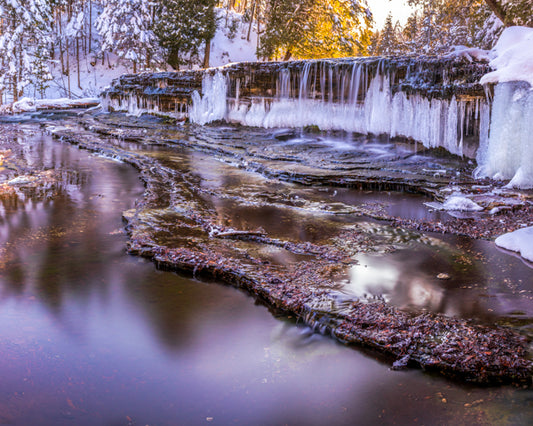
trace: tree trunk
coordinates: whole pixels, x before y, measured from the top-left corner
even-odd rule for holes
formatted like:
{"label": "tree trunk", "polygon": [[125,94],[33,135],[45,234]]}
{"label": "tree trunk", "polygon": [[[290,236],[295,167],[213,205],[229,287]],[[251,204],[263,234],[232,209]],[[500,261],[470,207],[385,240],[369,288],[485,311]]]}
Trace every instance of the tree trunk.
{"label": "tree trunk", "polygon": [[256,4],[257,0],[254,0],[254,2],[252,8],[250,22],[247,35],[247,39],[248,43],[250,41],[250,37],[253,24],[256,7]]}
{"label": "tree trunk", "polygon": [[81,91],[82,89],[81,85],[80,72],[80,67],[79,42],[79,37],[77,37],[76,40],[76,51],[77,71],[77,79],[78,87]]}
{"label": "tree trunk", "polygon": [[496,16],[506,25],[506,21],[507,17],[505,12],[501,4],[496,0],[485,0],[485,1],[487,5]]}
{"label": "tree trunk", "polygon": [[69,48],[68,40],[66,43],[66,69],[67,79],[68,87],[67,85],[68,90],[67,97],[70,98],[71,96],[70,68],[70,64],[68,46]]}
{"label": "tree trunk", "polygon": [[59,41],[60,60],[61,64],[61,71],[62,75],[65,75],[65,71],[64,54],[62,39],[62,25],[61,21],[62,21],[61,13],[59,10],[57,15],[58,17]]}
{"label": "tree trunk", "polygon": [[13,102],[17,102],[18,100],[17,80],[17,77],[15,76],[13,76],[12,80],[13,90],[12,88],[13,98]]}
{"label": "tree trunk", "polygon": [[133,62],[133,74],[136,74],[137,72],[137,63],[135,60],[131,62]]}
{"label": "tree trunk", "polygon": [[205,47],[204,58],[203,67],[205,68],[209,68],[210,57],[211,47],[211,40],[205,40]]}
{"label": "tree trunk", "polygon": [[285,55],[283,59],[283,61],[288,61],[291,57],[292,55],[291,48],[288,48]]}
{"label": "tree trunk", "polygon": [[90,53],[92,49],[92,0],[89,0],[89,12],[88,37],[89,37],[88,44],[88,52]]}

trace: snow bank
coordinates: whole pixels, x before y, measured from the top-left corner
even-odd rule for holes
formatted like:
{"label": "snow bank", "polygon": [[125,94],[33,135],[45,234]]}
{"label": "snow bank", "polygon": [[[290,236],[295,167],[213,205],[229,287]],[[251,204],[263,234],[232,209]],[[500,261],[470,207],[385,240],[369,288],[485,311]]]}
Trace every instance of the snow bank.
{"label": "snow bank", "polygon": [[92,98],[70,99],[66,98],[54,99],[43,99],[37,100],[29,97],[25,97],[11,104],[0,106],[0,114],[5,113],[14,113],[31,112],[39,110],[56,109],[62,109],[86,107],[98,105],[101,101],[97,98]]}
{"label": "snow bank", "polygon": [[257,61],[256,51],[257,43],[257,29],[255,23],[252,27],[250,34],[250,41],[248,37],[249,23],[244,22],[243,15],[232,11],[227,12],[225,8],[217,8],[218,23],[217,30],[211,44],[211,49],[210,66],[217,67],[231,63],[238,62],[253,62]]}
{"label": "snow bank", "polygon": [[502,235],[495,240],[496,245],[502,248],[520,253],[521,256],[527,260],[533,262],[533,227],[526,227],[513,232]]}
{"label": "snow bank", "polygon": [[491,60],[490,65],[495,71],[489,73],[482,77],[480,84],[500,83],[514,81],[527,81],[533,88],[533,28],[515,26],[506,28],[490,53]]}
{"label": "snow bank", "polygon": [[12,104],[11,109],[13,113],[16,113],[30,111],[36,111],[37,107],[36,106],[35,100],[27,97],[25,97]]}

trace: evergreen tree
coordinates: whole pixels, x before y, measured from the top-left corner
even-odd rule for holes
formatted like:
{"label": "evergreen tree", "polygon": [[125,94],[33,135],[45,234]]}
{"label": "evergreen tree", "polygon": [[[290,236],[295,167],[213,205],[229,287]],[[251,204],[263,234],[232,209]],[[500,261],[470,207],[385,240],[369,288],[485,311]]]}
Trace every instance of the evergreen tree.
{"label": "evergreen tree", "polygon": [[33,82],[40,87],[41,95],[46,87],[46,81],[51,79],[48,67],[49,53],[48,49],[51,43],[50,29],[51,17],[50,3],[45,0],[0,0],[0,56],[2,60],[0,67],[0,92],[6,91],[11,93],[15,102],[23,95],[24,88]]}
{"label": "evergreen tree", "polygon": [[419,22],[418,13],[416,12],[409,16],[405,25],[402,30],[401,35],[402,44],[401,49],[404,52],[408,53],[412,53],[416,52],[417,48],[416,44],[416,40],[419,30]]}
{"label": "evergreen tree", "polygon": [[369,28],[371,14],[361,1],[351,0],[268,0],[266,7],[266,29],[261,41],[260,55],[270,58],[281,57],[286,61],[293,56],[299,58],[315,58],[351,56],[365,52],[370,42],[370,33]]}
{"label": "evergreen tree", "polygon": [[132,61],[134,74],[137,72],[137,67],[149,69],[155,68],[161,61],[161,57],[156,36],[152,30],[153,3],[149,1],[139,0],[103,0],[103,10],[96,22],[96,28],[102,38],[101,51],[114,51],[121,58]]}
{"label": "evergreen tree", "polygon": [[399,39],[397,35],[396,29],[392,22],[392,15],[389,13],[386,19],[384,27],[380,34],[380,37],[378,45],[378,55],[391,55],[399,53],[400,47]]}
{"label": "evergreen tree", "polygon": [[169,65],[176,69],[183,65],[197,62],[202,46],[205,48],[204,65],[208,65],[208,56],[210,43],[216,32],[215,0],[197,0],[193,2],[186,0],[158,0],[154,30],[161,45],[166,51],[166,58]]}

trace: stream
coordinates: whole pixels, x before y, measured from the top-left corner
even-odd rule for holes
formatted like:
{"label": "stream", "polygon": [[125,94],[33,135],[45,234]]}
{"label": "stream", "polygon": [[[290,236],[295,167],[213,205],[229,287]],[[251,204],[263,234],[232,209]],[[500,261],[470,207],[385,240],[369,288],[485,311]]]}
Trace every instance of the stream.
{"label": "stream", "polygon": [[[353,252],[353,262],[335,273],[334,285],[325,285],[340,305],[347,299],[382,300],[405,310],[424,310],[488,324],[502,323],[530,336],[533,314],[531,268],[518,258],[496,249],[493,242],[396,229],[377,219],[382,214],[446,221],[446,214],[424,207],[428,195],[322,185],[317,182],[356,167],[338,153],[364,145],[373,149],[376,160],[393,165],[398,177],[394,184],[405,189],[416,179],[434,183],[440,179],[438,170],[456,170],[448,158],[432,157],[424,176],[403,177],[418,166],[416,155],[385,141],[360,140],[348,145],[337,138],[320,138],[307,134],[307,146],[325,150],[294,168],[295,146],[303,143],[301,134],[277,134],[278,148],[257,142],[245,156],[241,145],[249,141],[271,140],[272,133],[243,128],[234,142],[225,145],[229,129],[212,125],[207,130],[166,128],[148,118],[128,130],[122,117],[109,117],[81,128],[76,119],[37,116],[1,124],[3,151],[15,157],[21,168],[52,172],[54,179],[35,186],[19,182],[14,191],[1,193],[0,220],[0,423],[73,425],[276,424],[527,424],[533,421],[533,390],[510,386],[482,387],[461,383],[415,369],[391,371],[389,360],[374,351],[346,346],[291,317],[269,309],[243,291],[217,282],[159,270],[147,259],[126,253],[128,241],[121,214],[135,208],[152,227],[149,236],[165,247],[202,246],[204,238],[194,226],[179,234],[175,226],[189,208],[209,219],[214,232],[260,229],[272,239],[268,244],[237,240],[219,242],[220,249],[243,262],[260,259],[277,271],[310,258],[308,254],[274,245],[274,239],[330,246],[335,239],[354,229],[367,237]],[[151,160],[186,180],[153,181],[159,191],[147,195],[138,170],[117,159],[126,155]],[[128,133],[95,155],[62,140],[68,132],[79,138],[108,138],[111,131]],[[2,183],[14,178],[12,169],[1,167]],[[314,177],[305,186],[298,181],[297,173]],[[335,172],[327,169],[332,162],[339,164]],[[377,166],[372,174],[389,172]],[[451,279],[436,278],[441,273]]]}

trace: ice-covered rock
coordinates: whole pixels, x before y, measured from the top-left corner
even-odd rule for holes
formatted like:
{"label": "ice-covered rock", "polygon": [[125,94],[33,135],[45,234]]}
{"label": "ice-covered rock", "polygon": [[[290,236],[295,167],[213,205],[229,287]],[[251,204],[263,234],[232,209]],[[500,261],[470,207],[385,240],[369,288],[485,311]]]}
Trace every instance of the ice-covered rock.
{"label": "ice-covered rock", "polygon": [[519,253],[522,257],[531,262],[533,262],[533,227],[527,227],[502,235],[495,240],[496,245],[502,248]]}

